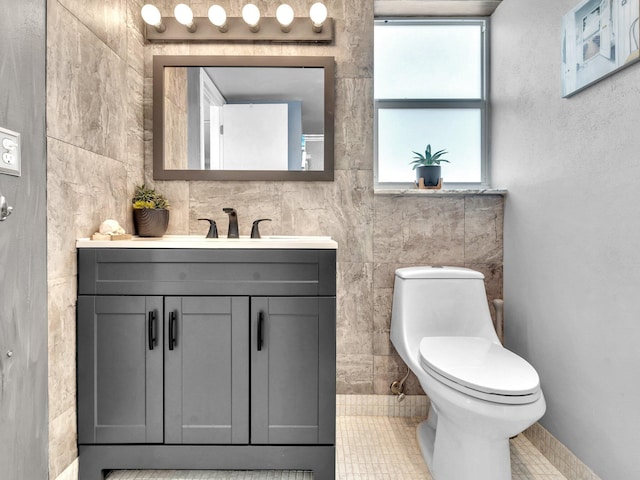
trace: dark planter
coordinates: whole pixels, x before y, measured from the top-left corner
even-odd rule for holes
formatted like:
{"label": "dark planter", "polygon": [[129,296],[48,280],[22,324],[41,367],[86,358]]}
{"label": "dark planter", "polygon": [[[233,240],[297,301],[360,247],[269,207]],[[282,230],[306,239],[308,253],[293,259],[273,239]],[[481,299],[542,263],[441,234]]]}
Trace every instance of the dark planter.
{"label": "dark planter", "polygon": [[162,237],[165,233],[168,227],[169,219],[169,210],[163,209],[134,209],[133,212],[134,225],[138,236],[145,237]]}
{"label": "dark planter", "polygon": [[418,185],[420,177],[424,179],[424,186],[437,186],[441,177],[441,165],[430,165],[428,166],[418,166],[416,169],[416,182]]}

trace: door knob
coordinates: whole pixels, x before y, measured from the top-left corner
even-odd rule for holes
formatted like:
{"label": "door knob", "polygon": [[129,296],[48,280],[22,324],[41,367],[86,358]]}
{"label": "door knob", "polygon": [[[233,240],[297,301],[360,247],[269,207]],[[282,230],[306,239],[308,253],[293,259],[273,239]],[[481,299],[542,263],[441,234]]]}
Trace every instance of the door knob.
{"label": "door knob", "polygon": [[0,195],[0,221],[3,221],[12,213],[13,207],[9,206],[8,205],[4,196]]}

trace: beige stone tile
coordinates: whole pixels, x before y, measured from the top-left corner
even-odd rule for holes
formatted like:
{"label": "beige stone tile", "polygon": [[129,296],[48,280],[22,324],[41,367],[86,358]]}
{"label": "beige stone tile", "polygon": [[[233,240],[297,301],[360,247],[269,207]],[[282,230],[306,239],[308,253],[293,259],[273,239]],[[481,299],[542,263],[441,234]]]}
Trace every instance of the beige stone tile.
{"label": "beige stone tile", "polygon": [[390,355],[393,350],[390,340],[390,330],[393,290],[392,288],[374,288],[374,303],[373,326],[373,351],[374,355]]}
{"label": "beige stone tile", "polygon": [[464,199],[446,197],[417,199],[409,197],[379,196],[375,198],[374,254],[379,262],[383,259],[389,263],[448,265],[461,264],[464,260]]}
{"label": "beige stone tile", "polygon": [[87,28],[102,42],[110,48],[124,60],[127,56],[127,0],[110,0],[107,6],[104,2],[87,2],[83,0],[57,0],[63,6]]}
{"label": "beige stone tile", "polygon": [[66,469],[59,474],[56,478],[50,477],[53,480],[78,480],[78,467],[79,463],[77,457],[74,462],[69,465]]}
{"label": "beige stone tile", "polygon": [[466,196],[464,201],[465,205],[465,254],[464,258],[466,263],[501,264],[503,255],[503,235],[504,197],[496,195]]}
{"label": "beige stone tile", "polygon": [[78,480],[78,467],[79,463],[77,457],[73,463],[72,463],[66,468],[54,479],[51,477],[54,480]]}
{"label": "beige stone tile", "polygon": [[[387,395],[391,393],[389,388],[392,382],[401,380],[407,374],[407,368],[405,364],[395,351],[390,355],[378,355],[374,356],[374,393],[377,395]],[[415,375],[411,372],[404,384],[404,393],[407,395],[423,395],[424,393]]]}
{"label": "beige stone tile", "polygon": [[75,307],[77,296],[75,276],[70,276],[48,281],[48,326],[49,332],[48,347],[49,420],[53,420],[67,411],[75,408],[76,400],[76,312]]}
{"label": "beige stone tile", "polygon": [[285,229],[295,234],[314,235],[331,235],[338,243],[338,262],[371,262],[373,257],[372,248],[373,194],[367,172],[359,171],[335,171],[335,182],[288,182],[282,185],[282,222]]}
{"label": "beige stone tile", "polygon": [[337,354],[336,364],[337,376],[336,383],[337,393],[346,394],[369,394],[373,393],[373,355],[342,354]]}
{"label": "beige stone tile", "polygon": [[279,184],[267,182],[252,182],[249,189],[246,182],[190,182],[188,219],[190,223],[190,233],[206,233],[209,225],[204,222],[199,222],[197,218],[210,218],[216,221],[220,235],[226,235],[228,231],[228,215],[222,211],[226,207],[235,208],[237,212],[240,235],[250,235],[253,221],[262,218],[270,218],[272,222],[262,222],[260,226],[261,235],[290,235],[299,232],[291,232],[281,219],[281,193]]}
{"label": "beige stone tile", "polygon": [[190,186],[188,182],[182,181],[154,181],[147,178],[145,183],[157,189],[170,203],[170,216],[167,234],[180,234],[184,235],[189,233],[189,224],[190,226],[188,211]]}
{"label": "beige stone tile", "polygon": [[367,263],[349,263],[339,262],[338,266],[337,285],[337,309],[336,344],[338,354],[372,354],[373,318],[373,309],[371,289],[372,282],[371,277],[372,265]]}
{"label": "beige stone tile", "polygon": [[343,0],[327,5],[331,15],[336,18],[335,27],[335,35],[340,47],[335,53],[340,77],[372,77],[373,73],[373,2],[356,0]]}
{"label": "beige stone tile", "polygon": [[131,206],[131,199],[134,193],[136,186],[144,184],[144,173],[140,168],[140,164],[134,165],[128,163],[123,165],[126,172],[126,189],[128,194],[129,194],[127,207],[125,224],[122,225],[126,232],[134,232],[133,213]]}
{"label": "beige stone tile", "polygon": [[425,263],[435,265],[450,265],[461,261],[463,257],[464,231],[463,203],[459,199],[439,198],[426,201],[407,203],[404,211],[402,228],[404,240],[403,250],[400,259],[402,263]]}
{"label": "beige stone tile", "polygon": [[502,264],[476,264],[472,263],[470,264],[466,264],[465,267],[478,271],[484,274],[485,278],[484,281],[489,301],[490,301],[496,298],[503,298],[502,290],[503,272]]}
{"label": "beige stone tile", "polygon": [[382,255],[380,255],[381,259],[379,262],[374,263],[374,288],[393,288],[395,279],[395,270],[403,265],[391,263],[385,263],[381,260],[383,260]]}
{"label": "beige stone tile", "polygon": [[49,136],[99,154],[124,161],[126,157],[127,142],[126,101],[126,61],[121,58],[73,15],[56,2],[51,2],[48,14],[47,109],[47,132]]}
{"label": "beige stone tile", "polygon": [[75,408],[71,408],[49,421],[49,474],[50,478],[57,478],[68,466],[72,464],[77,457],[77,449],[76,440],[77,436],[76,423],[76,413]]}
{"label": "beige stone tile", "polygon": [[337,170],[357,169],[368,170],[368,183],[372,182],[373,172],[373,143],[370,138],[373,131],[373,84],[371,78],[336,78],[335,118],[339,120],[335,124],[335,146],[334,150],[335,156],[334,163]]}
{"label": "beige stone tile", "polygon": [[48,201],[48,277],[53,278],[75,274],[75,242],[77,238],[89,236],[97,231],[101,222],[108,218],[113,218],[125,225],[130,208],[130,196],[134,190],[129,191],[127,184],[127,169],[121,162],[95,154],[80,148],[49,138],[48,143],[48,177],[47,181]]}
{"label": "beige stone tile", "polygon": [[127,131],[126,144],[127,148],[126,163],[134,166],[139,170],[143,169],[144,163],[145,147],[144,142],[145,138],[144,125],[144,81],[143,76],[130,66],[127,70],[127,106],[126,110],[127,126]]}
{"label": "beige stone tile", "polygon": [[141,9],[145,2],[144,0],[127,0],[127,61],[130,67],[134,69],[139,74],[144,76],[144,22],[141,15]]}
{"label": "beige stone tile", "polygon": [[143,122],[143,139],[144,161],[144,176],[147,178],[153,178],[153,108],[152,79],[145,77],[143,81],[143,113],[144,117]]}

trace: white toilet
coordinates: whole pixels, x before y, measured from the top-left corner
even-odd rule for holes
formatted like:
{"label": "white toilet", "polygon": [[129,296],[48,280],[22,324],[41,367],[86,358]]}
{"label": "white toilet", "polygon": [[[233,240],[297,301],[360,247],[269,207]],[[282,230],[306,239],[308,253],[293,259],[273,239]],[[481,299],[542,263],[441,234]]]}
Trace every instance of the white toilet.
{"label": "white toilet", "polygon": [[511,480],[509,438],[518,434],[542,417],[546,408],[537,373],[528,362],[501,346],[492,324],[482,274],[470,269],[454,267],[410,267],[396,270],[391,323],[391,340],[401,357],[418,378],[431,403],[428,419],[418,426],[417,436],[424,458],[435,480]]}

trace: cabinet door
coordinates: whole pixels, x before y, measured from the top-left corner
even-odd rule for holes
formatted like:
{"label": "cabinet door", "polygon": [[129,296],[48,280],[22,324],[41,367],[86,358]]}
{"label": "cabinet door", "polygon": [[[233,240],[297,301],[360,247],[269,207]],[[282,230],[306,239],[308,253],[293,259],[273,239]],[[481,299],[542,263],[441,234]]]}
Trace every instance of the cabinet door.
{"label": "cabinet door", "polygon": [[335,444],[335,298],[323,297],[264,297],[251,299],[251,444]]}
{"label": "cabinet door", "polygon": [[178,444],[237,444],[248,443],[249,402],[248,398],[249,358],[248,345],[249,301],[247,297],[165,297],[165,326],[166,330],[165,355],[165,443]]}
{"label": "cabinet door", "polygon": [[126,296],[79,296],[78,303],[77,334],[78,358],[78,444],[103,443],[163,443],[162,417],[163,365],[162,337],[162,297]]}

